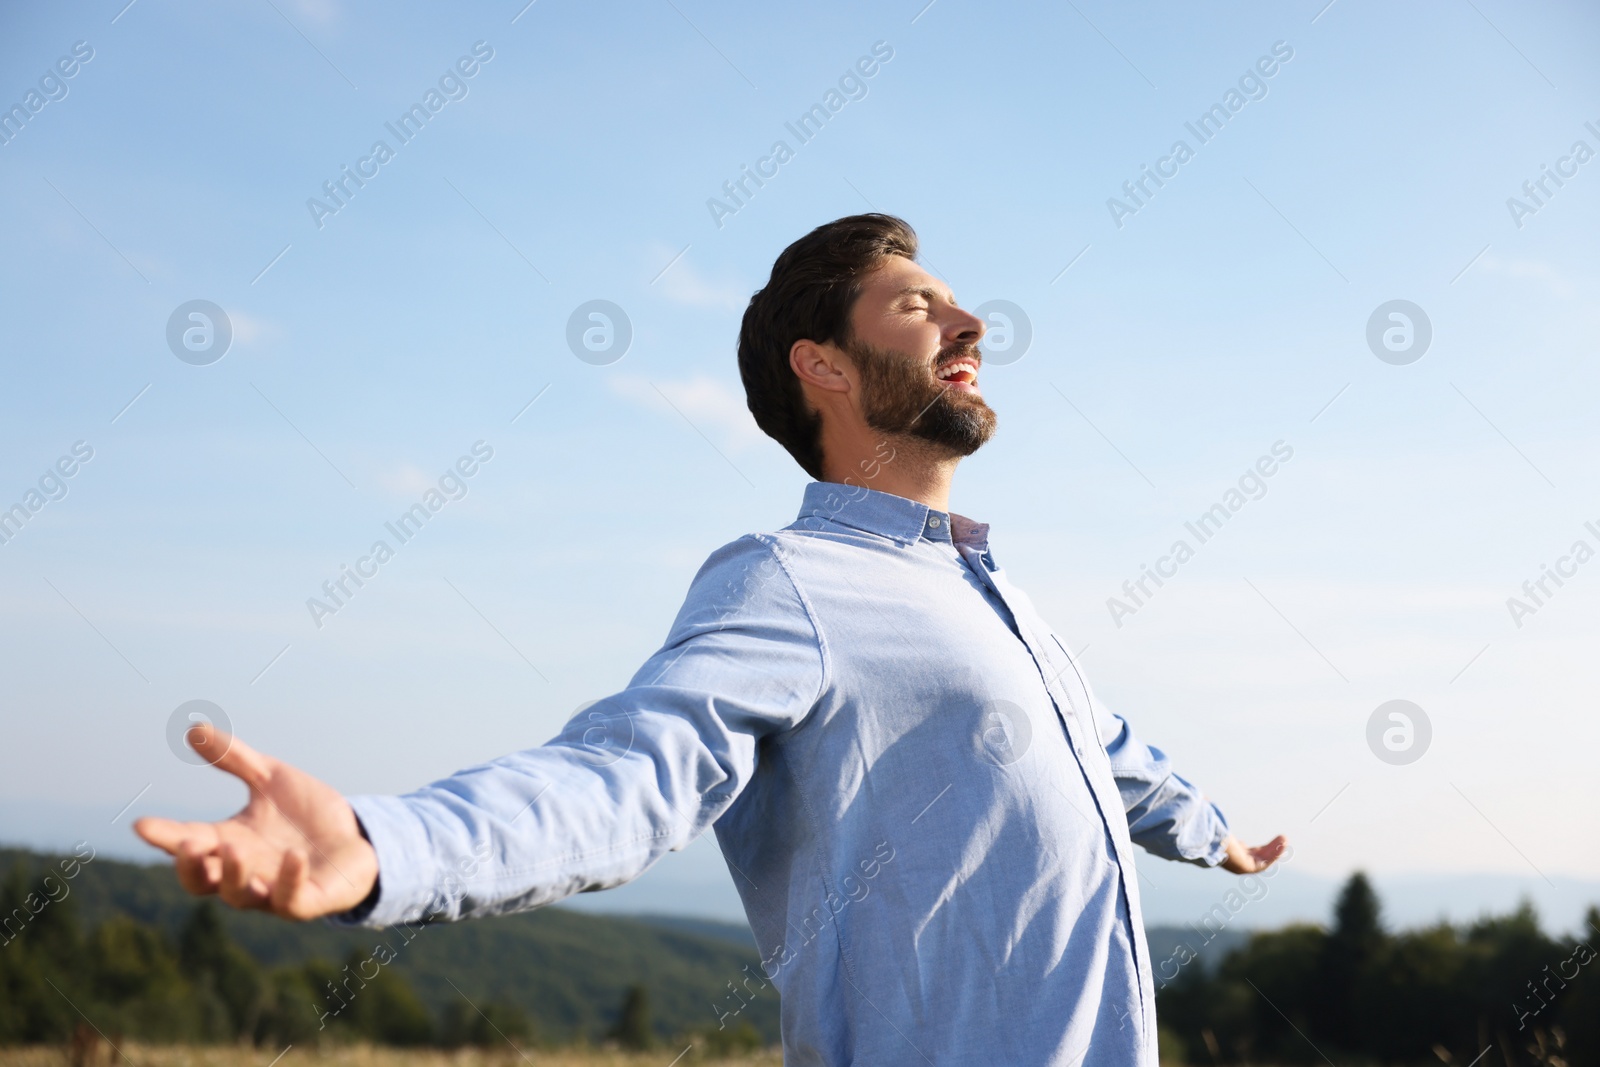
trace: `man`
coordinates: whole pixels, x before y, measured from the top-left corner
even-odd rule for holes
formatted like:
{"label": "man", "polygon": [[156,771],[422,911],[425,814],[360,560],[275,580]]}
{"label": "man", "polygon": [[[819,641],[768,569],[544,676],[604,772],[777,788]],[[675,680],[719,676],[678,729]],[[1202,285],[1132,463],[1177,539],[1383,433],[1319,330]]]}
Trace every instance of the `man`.
{"label": "man", "polygon": [[1249,874],[1281,856],[1284,838],[1250,850],[1229,834],[1222,814],[1093,698],[1069,652],[999,568],[985,526],[948,511],[955,467],[993,435],[996,418],[977,388],[984,326],[915,262],[916,236],[903,221],[874,213],[825,224],[784,251],[743,317],[738,357],[752,415],[814,478],[794,525],[725,545],[700,570],[665,644],[623,691],[582,712],[550,743],[473,768],[404,797],[342,797],[330,787],[202,726],[190,741],[251,788],[244,811],[215,825],[142,818],[138,833],[173,856],[187,889],[298,920],[324,915],[368,925],[501,914],[620,884],[713,827],[755,930],[763,963],[716,1011],[725,1020],[769,981],[780,989],[786,1064],[1155,1065],[1152,971],[1141,922],[1131,842],[1158,855]]}

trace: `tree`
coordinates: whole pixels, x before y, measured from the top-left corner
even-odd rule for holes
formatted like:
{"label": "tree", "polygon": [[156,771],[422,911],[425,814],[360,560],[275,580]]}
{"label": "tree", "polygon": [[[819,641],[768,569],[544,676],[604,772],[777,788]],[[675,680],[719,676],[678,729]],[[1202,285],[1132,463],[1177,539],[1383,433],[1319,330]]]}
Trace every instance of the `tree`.
{"label": "tree", "polygon": [[[82,937],[70,897],[47,905],[36,912],[29,905],[28,896],[34,893],[33,908],[39,907],[38,889],[26,865],[19,860],[0,884],[0,1044],[52,1042],[65,1040],[79,1017],[49,983],[53,981],[58,988],[73,988],[83,968]],[[39,923],[46,914],[49,921]]]}
{"label": "tree", "polygon": [[1377,1001],[1370,987],[1385,945],[1380,902],[1367,877],[1359,870],[1348,880],[1337,898],[1334,913],[1334,924],[1324,944],[1319,967],[1321,996],[1314,1012],[1315,1030],[1321,1040],[1339,1048],[1362,1052],[1369,1049],[1370,1014],[1365,1009]]}
{"label": "tree", "polygon": [[88,939],[86,959],[89,976],[85,999],[74,998],[79,1008],[108,1034],[128,1033],[160,1041],[181,1041],[202,1038],[191,987],[180,974],[175,953],[157,929],[120,914],[104,921]]}
{"label": "tree", "polygon": [[191,911],[179,934],[178,957],[180,973],[196,987],[197,1001],[203,1016],[201,1024],[207,1037],[233,1040],[253,1038],[268,994],[267,985],[259,967],[251,956],[230,940],[223,926],[217,909],[211,901],[203,901]]}
{"label": "tree", "polygon": [[304,1045],[313,1041],[322,1033],[319,1024],[321,1013],[327,1009],[310,966],[278,968],[266,976],[262,1007],[253,1037],[257,1044],[281,1048],[290,1044]]}
{"label": "tree", "polygon": [[1591,906],[1585,916],[1585,924],[1577,938],[1568,942],[1566,955],[1558,969],[1563,976],[1570,975],[1575,968],[1578,972],[1571,980],[1561,1007],[1561,1021],[1567,1033],[1569,1043],[1567,1051],[1573,1067],[1600,1067],[1600,959],[1595,956],[1600,947],[1600,909]]}
{"label": "tree", "polygon": [[616,1039],[623,1048],[634,1050],[647,1050],[655,1046],[655,1036],[651,1022],[648,992],[643,985],[635,984],[628,987],[619,1014],[619,1020],[608,1036]]}
{"label": "tree", "polygon": [[433,1023],[430,1015],[407,981],[395,971],[393,964],[381,965],[377,958],[353,951],[340,975],[343,989],[352,995],[340,1017],[361,1037],[374,1043],[401,1046],[427,1045],[433,1041]]}
{"label": "tree", "polygon": [[[1320,996],[1318,962],[1326,947],[1328,935],[1318,926],[1298,923],[1276,931],[1255,933],[1243,948],[1234,951],[1224,960],[1217,974],[1223,992],[1215,1011],[1214,1033],[1220,1047],[1245,1061],[1256,1060],[1283,1063],[1321,1063],[1321,1054],[1305,1037],[1311,1013]],[[1199,1041],[1185,1043],[1198,1049],[1205,1042],[1203,1033]]]}

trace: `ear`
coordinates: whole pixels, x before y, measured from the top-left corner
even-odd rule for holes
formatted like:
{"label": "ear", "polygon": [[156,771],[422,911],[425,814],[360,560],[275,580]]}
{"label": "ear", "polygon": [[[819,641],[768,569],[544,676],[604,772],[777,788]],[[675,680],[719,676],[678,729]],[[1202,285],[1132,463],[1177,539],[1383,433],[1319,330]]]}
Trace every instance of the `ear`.
{"label": "ear", "polygon": [[840,349],[832,344],[821,344],[803,339],[795,342],[790,351],[790,364],[793,371],[803,384],[825,392],[850,393],[853,383],[844,370],[847,362]]}

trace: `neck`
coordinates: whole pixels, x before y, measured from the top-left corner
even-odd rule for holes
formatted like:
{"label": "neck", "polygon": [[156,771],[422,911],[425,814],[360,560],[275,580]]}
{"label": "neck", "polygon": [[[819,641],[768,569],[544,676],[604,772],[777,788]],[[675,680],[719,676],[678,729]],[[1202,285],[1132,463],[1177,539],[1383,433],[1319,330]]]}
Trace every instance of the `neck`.
{"label": "neck", "polygon": [[951,483],[960,459],[934,447],[922,440],[898,435],[887,437],[875,435],[872,441],[847,450],[847,454],[839,455],[832,449],[827,450],[822,480],[859,486],[913,500],[935,510],[948,513]]}

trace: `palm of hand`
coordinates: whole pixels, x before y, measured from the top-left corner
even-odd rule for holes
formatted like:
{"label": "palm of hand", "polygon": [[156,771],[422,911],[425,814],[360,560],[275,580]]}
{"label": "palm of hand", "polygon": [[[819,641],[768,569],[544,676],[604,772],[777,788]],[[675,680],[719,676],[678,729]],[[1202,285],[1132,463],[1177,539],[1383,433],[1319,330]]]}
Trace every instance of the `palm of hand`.
{"label": "palm of hand", "polygon": [[1284,856],[1288,846],[1287,837],[1279,835],[1263,846],[1248,847],[1236,838],[1230,836],[1225,843],[1227,854],[1221,865],[1224,869],[1236,874],[1250,874],[1265,870]]}

